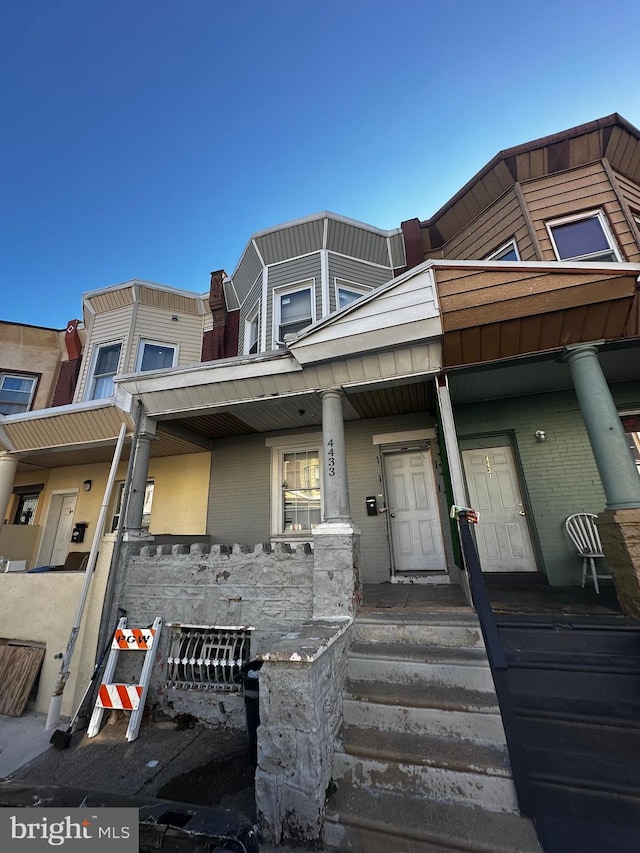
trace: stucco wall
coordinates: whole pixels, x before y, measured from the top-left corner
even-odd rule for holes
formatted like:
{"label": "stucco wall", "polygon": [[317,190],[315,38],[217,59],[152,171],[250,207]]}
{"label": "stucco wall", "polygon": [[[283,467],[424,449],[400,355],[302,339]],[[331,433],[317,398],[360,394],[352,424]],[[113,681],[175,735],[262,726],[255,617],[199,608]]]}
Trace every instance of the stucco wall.
{"label": "stucco wall", "polygon": [[[65,652],[76,612],[85,576],[85,572],[63,572],[0,574],[0,597],[2,601],[2,612],[0,616],[0,637],[6,639],[42,643],[46,648],[38,686],[35,710],[46,713],[62,662],[53,655]],[[80,630],[70,668],[70,676],[64,691],[61,710],[61,715],[69,717],[73,714],[88,682],[94,667],[96,646],[105,585],[111,557],[110,543],[103,543],[96,569],[93,575]]]}
{"label": "stucco wall", "polygon": [[28,373],[41,374],[31,409],[42,409],[50,405],[58,375],[61,359],[66,357],[63,340],[64,333],[55,330],[9,323],[1,323],[0,328],[0,370],[15,370]]}
{"label": "stucco wall", "polygon": [[[540,552],[539,569],[546,572],[550,583],[556,585],[577,584],[581,583],[581,562],[564,531],[564,521],[569,514],[580,511],[599,513],[605,508],[605,498],[600,479],[577,400],[572,392],[558,392],[504,400],[488,401],[456,407],[454,413],[458,435],[464,448],[464,437],[480,435],[494,436],[511,432],[515,439],[515,450],[522,466],[521,473],[531,506],[534,530],[538,537]],[[612,387],[612,392],[619,406],[637,404],[640,399],[640,387],[637,382]],[[545,429],[547,439],[544,443],[537,442],[534,434],[537,429]]]}

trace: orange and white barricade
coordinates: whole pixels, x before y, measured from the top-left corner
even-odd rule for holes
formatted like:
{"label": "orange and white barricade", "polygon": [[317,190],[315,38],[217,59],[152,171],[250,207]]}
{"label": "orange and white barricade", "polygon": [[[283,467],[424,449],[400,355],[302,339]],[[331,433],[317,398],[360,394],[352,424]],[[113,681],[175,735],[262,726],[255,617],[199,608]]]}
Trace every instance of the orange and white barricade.
{"label": "orange and white barricade", "polygon": [[[126,617],[122,617],[115,632],[94,710],[87,731],[87,737],[93,737],[99,733],[105,710],[125,710],[131,713],[126,735],[128,742],[137,739],[147,695],[155,653],[159,640],[162,627],[162,617],[157,617],[150,629],[126,628]],[[139,684],[112,683],[120,651],[141,651],[145,653]]]}

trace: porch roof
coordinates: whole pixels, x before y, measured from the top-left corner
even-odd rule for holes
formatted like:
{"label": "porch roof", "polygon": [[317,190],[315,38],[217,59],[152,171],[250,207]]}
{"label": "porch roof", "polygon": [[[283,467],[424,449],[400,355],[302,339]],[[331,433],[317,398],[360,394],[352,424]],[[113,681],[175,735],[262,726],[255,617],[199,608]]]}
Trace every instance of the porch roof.
{"label": "porch roof", "polygon": [[640,265],[627,263],[593,263],[451,262],[436,261],[434,265],[443,323],[443,364],[445,368],[485,363],[555,350],[576,343],[623,340],[638,335],[638,288]]}

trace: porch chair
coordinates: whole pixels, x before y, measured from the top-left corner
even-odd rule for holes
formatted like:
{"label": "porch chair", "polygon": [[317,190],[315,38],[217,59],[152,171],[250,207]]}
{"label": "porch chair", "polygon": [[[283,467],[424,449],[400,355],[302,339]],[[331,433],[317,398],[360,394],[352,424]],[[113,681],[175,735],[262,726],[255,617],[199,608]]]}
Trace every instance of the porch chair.
{"label": "porch chair", "polygon": [[[597,515],[590,513],[576,513],[568,517],[565,522],[565,528],[579,554],[583,558],[582,587],[585,587],[587,571],[587,562],[589,564],[594,586],[596,593],[600,593],[595,560],[604,558],[601,543],[595,521]],[[601,574],[600,578],[612,578],[611,574]]]}

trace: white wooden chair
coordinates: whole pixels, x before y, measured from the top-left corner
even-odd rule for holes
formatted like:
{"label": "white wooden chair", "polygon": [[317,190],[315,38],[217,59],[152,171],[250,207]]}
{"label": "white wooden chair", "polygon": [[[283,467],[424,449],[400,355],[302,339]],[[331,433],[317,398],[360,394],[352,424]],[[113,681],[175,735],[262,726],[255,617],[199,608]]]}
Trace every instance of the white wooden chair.
{"label": "white wooden chair", "polygon": [[[595,521],[597,515],[590,513],[576,513],[568,517],[565,522],[565,529],[583,560],[582,587],[585,587],[587,572],[588,563],[596,592],[600,593],[595,560],[604,558],[601,543]],[[611,574],[601,574],[600,578],[611,578]]]}

